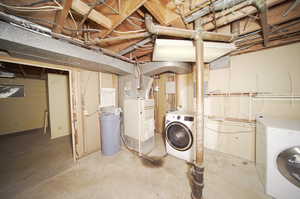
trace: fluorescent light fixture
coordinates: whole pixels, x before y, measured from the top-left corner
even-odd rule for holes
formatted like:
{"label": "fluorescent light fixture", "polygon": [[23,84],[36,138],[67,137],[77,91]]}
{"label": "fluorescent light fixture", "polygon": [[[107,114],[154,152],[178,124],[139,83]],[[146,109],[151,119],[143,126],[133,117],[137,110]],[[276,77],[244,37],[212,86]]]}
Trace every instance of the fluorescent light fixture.
{"label": "fluorescent light fixture", "polygon": [[[153,61],[169,61],[192,62],[196,61],[195,51],[195,47],[193,41],[189,40],[181,40],[161,39],[156,39],[153,54]],[[231,43],[211,42],[204,42],[204,63],[208,63],[218,58],[223,56],[236,49],[235,45]]]}

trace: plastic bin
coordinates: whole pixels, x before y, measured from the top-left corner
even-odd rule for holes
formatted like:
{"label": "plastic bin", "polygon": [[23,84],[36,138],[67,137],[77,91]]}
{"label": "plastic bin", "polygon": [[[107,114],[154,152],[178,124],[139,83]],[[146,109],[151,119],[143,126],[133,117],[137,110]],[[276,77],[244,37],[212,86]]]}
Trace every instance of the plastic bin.
{"label": "plastic bin", "polygon": [[120,114],[108,112],[104,113],[103,112],[100,116],[101,142],[102,154],[106,156],[111,156],[115,154],[120,151],[121,138],[120,137]]}

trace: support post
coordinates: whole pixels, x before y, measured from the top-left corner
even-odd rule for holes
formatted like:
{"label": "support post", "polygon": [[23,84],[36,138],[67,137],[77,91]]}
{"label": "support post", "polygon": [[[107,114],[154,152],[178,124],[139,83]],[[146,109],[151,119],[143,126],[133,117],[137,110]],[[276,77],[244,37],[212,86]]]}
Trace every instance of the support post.
{"label": "support post", "polygon": [[191,181],[192,188],[191,199],[201,199],[204,185],[203,180],[204,169],[203,165],[204,159],[204,143],[203,139],[204,135],[204,122],[203,118],[204,112],[204,78],[203,76],[204,72],[204,68],[203,41],[201,33],[201,26],[200,21],[197,20],[195,23],[195,29],[200,33],[195,37],[196,59],[196,110],[195,115],[196,121],[195,125],[196,135],[196,158],[194,166],[192,168],[192,183]]}

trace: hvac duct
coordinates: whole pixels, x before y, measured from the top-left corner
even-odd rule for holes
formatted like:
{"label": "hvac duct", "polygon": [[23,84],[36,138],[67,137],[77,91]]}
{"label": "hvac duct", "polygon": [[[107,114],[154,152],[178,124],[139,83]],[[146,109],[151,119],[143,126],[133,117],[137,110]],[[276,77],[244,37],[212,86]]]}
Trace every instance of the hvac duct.
{"label": "hvac duct", "polygon": [[1,42],[0,50],[6,51],[11,55],[16,57],[62,65],[80,68],[93,71],[105,72],[109,72],[122,75],[123,74],[129,74],[134,72],[134,65],[130,63],[102,54],[96,51],[87,49],[65,42],[31,31],[26,30],[23,28],[17,27],[0,21],[0,44]]}
{"label": "hvac duct", "polygon": [[148,76],[152,76],[158,74],[160,74],[166,72],[173,72],[177,74],[183,74],[190,73],[192,72],[192,68],[190,63],[180,62],[148,62],[150,63],[141,64],[141,67],[144,75]]}

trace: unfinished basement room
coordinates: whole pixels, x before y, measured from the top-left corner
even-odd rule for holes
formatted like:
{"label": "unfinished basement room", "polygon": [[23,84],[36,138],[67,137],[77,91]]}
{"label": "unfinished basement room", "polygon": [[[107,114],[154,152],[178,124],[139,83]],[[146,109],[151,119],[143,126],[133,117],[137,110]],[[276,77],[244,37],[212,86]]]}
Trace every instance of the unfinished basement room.
{"label": "unfinished basement room", "polygon": [[212,199],[300,199],[300,0],[0,0],[0,199]]}

